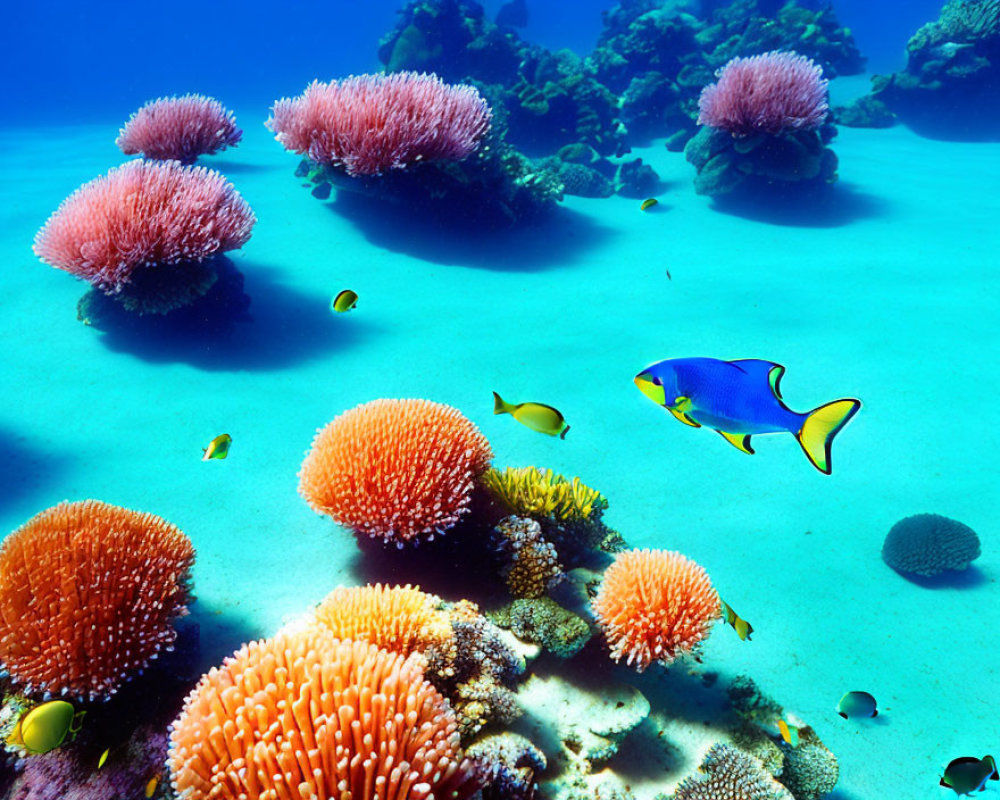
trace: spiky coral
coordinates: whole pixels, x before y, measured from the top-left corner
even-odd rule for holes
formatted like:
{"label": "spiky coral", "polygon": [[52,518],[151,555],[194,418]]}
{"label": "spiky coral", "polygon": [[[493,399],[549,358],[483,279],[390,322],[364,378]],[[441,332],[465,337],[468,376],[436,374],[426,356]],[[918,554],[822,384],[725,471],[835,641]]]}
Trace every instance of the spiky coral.
{"label": "spiky coral", "polygon": [[362,642],[340,642],[327,633],[311,630],[251,643],[204,676],[186,700],[182,713],[172,727],[169,761],[174,791],[188,800],[236,800],[240,798],[284,798],[349,797],[360,800],[388,797],[405,800],[434,797],[462,800],[480,788],[473,764],[461,754],[454,715],[443,697],[423,678],[421,655],[405,657]]}
{"label": "spiky coral", "polygon": [[504,576],[511,595],[516,598],[541,598],[550,586],[564,576],[555,547],[544,539],[539,523],[533,520],[510,516],[501,521],[495,529],[500,539],[500,549],[510,560],[504,571]]}
{"label": "spiky coral", "polygon": [[709,751],[700,768],[702,776],[686,778],[677,788],[673,800],[795,800],[791,793],[768,773],[758,760],[737,749],[725,744],[716,744]]}
{"label": "spiky coral", "polygon": [[174,159],[186,164],[193,163],[199,155],[211,154],[239,144],[243,132],[237,127],[233,113],[215,99],[196,94],[188,94],[182,96],[164,97],[149,101],[133,114],[119,133],[116,143],[123,153],[130,155],[141,154],[150,159]]}
{"label": "spiky coral", "polygon": [[314,510],[327,515],[358,534],[402,545],[448,531],[468,510],[477,477],[488,468],[493,452],[478,428],[455,408],[421,399],[375,400],[345,412],[318,432],[300,471],[300,493]]}
{"label": "spiky coral", "polygon": [[107,697],[164,649],[170,649],[176,637],[173,620],[186,613],[189,574],[194,558],[193,544],[179,529],[158,517],[95,501],[58,504],[34,517],[0,544],[0,661],[27,694],[37,691],[60,692],[91,699]]}
{"label": "spiky coral", "polygon": [[542,470],[532,466],[523,468],[488,469],[482,476],[482,482],[492,495],[512,513],[519,516],[551,518],[563,523],[580,522],[590,519],[593,515],[607,508],[607,501],[599,492],[583,484],[577,476],[570,480],[548,469]]}
{"label": "spiky coral", "polygon": [[604,633],[614,660],[623,660],[641,672],[655,661],[668,664],[681,654],[692,652],[708,634],[712,624],[720,615],[719,599],[704,568],[677,552],[650,550],[631,550],[619,554],[605,572],[599,592],[592,602],[592,609]]}

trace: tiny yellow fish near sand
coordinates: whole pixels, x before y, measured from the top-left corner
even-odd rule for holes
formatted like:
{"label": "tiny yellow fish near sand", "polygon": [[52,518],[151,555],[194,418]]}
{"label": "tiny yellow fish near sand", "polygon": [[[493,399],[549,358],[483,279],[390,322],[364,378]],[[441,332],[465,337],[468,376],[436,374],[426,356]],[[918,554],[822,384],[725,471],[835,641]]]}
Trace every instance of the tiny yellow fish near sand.
{"label": "tiny yellow fish near sand", "polygon": [[355,308],[357,304],[358,296],[353,290],[345,289],[337,294],[331,304],[331,310],[337,313],[343,313]]}
{"label": "tiny yellow fish near sand", "polygon": [[85,712],[77,712],[71,703],[60,700],[52,700],[33,707],[21,716],[7,740],[8,744],[21,748],[31,754],[42,754],[47,753],[59,747],[69,735],[74,735],[78,732],[80,723]]}
{"label": "tiny yellow fish near sand", "polygon": [[212,459],[225,459],[228,455],[232,441],[232,437],[228,434],[221,434],[213,439],[207,447],[203,449],[203,456],[202,460],[205,461]]}
{"label": "tiny yellow fish near sand", "polygon": [[503,400],[498,393],[493,392],[494,400],[494,414],[511,414],[518,422],[535,431],[564,439],[570,427],[566,422],[562,414],[556,409],[550,406],[533,402],[528,402],[517,404],[510,404]]}
{"label": "tiny yellow fish near sand", "polygon": [[798,747],[800,741],[798,728],[794,726],[790,726],[784,719],[779,719],[778,726],[781,737],[790,747],[794,748]]}
{"label": "tiny yellow fish near sand", "polygon": [[655,198],[648,198],[641,203],[640,208],[641,211],[646,211],[658,205],[658,200]]}

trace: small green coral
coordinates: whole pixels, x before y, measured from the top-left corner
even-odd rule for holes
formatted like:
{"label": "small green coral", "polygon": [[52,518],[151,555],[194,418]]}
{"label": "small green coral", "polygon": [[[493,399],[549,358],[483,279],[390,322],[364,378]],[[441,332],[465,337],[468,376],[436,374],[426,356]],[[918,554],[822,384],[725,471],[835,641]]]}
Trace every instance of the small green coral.
{"label": "small green coral", "polygon": [[495,624],[510,630],[519,638],[529,642],[538,644],[547,651],[561,658],[570,658],[582,649],[591,636],[589,626],[581,617],[567,610],[551,599],[543,597],[536,599],[519,599],[488,615]]}

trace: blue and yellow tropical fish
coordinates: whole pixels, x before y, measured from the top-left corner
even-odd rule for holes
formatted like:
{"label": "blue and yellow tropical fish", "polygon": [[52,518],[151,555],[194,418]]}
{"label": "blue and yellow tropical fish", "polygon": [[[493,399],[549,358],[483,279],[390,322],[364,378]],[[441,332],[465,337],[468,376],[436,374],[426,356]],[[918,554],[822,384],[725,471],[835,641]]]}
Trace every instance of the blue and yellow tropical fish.
{"label": "blue and yellow tropical fish", "polygon": [[633,379],[640,391],[656,403],[663,406],[682,423],[694,427],[706,426],[714,429],[740,451],[753,455],[750,441],[751,435],[787,431],[794,435],[812,464],[826,475],[831,473],[831,447],[833,439],[861,407],[860,400],[850,398],[835,400],[806,413],[792,412],[783,402],[778,385],[785,368],[770,361],[751,359],[729,361],[696,357],[663,360],[647,367]]}

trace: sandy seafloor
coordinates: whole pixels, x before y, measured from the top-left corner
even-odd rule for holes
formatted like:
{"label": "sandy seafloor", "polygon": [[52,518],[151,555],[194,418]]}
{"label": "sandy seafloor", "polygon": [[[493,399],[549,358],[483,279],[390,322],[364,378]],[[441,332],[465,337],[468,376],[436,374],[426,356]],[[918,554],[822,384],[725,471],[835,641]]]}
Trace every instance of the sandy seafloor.
{"label": "sandy seafloor", "polygon": [[[665,181],[655,213],[640,213],[636,199],[568,199],[548,225],[514,234],[452,233],[409,223],[406,209],[317,201],[293,174],[296,163],[263,129],[264,108],[237,113],[246,133],[240,148],[203,160],[232,179],[260,217],[251,241],[233,260],[244,273],[254,318],[228,346],[138,342],[85,327],[75,317],[83,284],[36,261],[29,248],[36,229],[71,189],[123,160],[113,144],[118,125],[0,131],[0,335],[3,345],[0,391],[0,528],[6,533],[58,500],[94,498],[162,515],[190,535],[197,549],[195,618],[201,624],[206,665],[252,637],[266,635],[339,584],[361,581],[353,537],[311,511],[296,493],[298,467],[316,429],[347,408],[378,397],[423,397],[456,406],[478,424],[494,446],[497,465],[537,465],[580,477],[610,498],[606,520],[634,546],[678,549],[707,567],[721,595],[757,629],[750,644],[720,627],[708,642],[704,665],[728,676],[747,671],[786,707],[800,712],[841,759],[838,800],[951,796],[936,782],[950,758],[996,750],[998,442],[992,417],[997,393],[997,203],[1000,145],[926,141],[905,129],[839,131],[840,182],[830,206],[816,211],[729,214],[693,192],[691,166],[659,145],[637,151]],[[788,368],[781,388],[790,407],[803,411],[839,396],[859,396],[866,405],[835,442],[833,477],[814,471],[791,436],[756,437],[756,456],[742,455],[711,432],[684,428],[638,393],[630,379],[651,361],[688,355],[776,360]],[[954,516],[980,532],[984,554],[969,573],[931,588],[893,573],[879,558],[883,536],[899,518],[924,511]],[[513,402],[531,399],[559,406],[573,428],[565,441],[542,436],[491,410],[494,388]],[[833,710],[842,692],[870,690],[883,710],[875,720],[844,722]],[[220,431],[234,436],[229,460],[202,463],[200,450]],[[348,286],[361,296],[355,312],[329,313],[330,296]]]}

